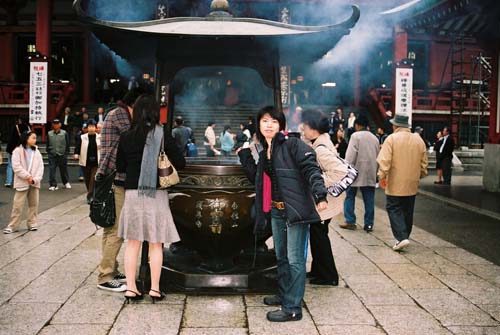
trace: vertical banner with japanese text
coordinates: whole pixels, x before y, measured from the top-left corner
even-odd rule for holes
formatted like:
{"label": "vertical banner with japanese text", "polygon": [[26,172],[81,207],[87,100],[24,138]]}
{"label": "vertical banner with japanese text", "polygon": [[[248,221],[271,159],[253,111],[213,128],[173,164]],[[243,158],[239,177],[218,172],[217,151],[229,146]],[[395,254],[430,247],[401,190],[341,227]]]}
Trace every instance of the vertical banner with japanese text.
{"label": "vertical banner with japanese text", "polygon": [[408,116],[410,125],[412,124],[412,106],[413,84],[413,68],[405,68],[399,67],[396,68],[395,93],[395,114],[400,115],[404,115]]}
{"label": "vertical banner with japanese text", "polygon": [[29,122],[32,124],[45,124],[47,121],[47,106],[48,84],[48,62],[30,62],[30,84],[29,91],[30,89],[29,102]]}

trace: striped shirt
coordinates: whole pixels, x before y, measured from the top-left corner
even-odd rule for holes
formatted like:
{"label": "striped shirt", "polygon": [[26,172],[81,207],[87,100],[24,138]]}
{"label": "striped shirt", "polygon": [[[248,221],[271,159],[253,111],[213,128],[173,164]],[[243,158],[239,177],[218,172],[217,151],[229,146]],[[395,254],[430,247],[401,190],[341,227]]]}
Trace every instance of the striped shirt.
{"label": "striped shirt", "polygon": [[[130,114],[126,105],[120,105],[108,113],[103,124],[101,136],[100,159],[98,173],[106,175],[112,172],[116,169],[116,162],[117,152],[121,134],[129,130],[131,123]],[[115,184],[122,185],[124,184],[126,175],[125,173],[117,173],[115,177]]]}

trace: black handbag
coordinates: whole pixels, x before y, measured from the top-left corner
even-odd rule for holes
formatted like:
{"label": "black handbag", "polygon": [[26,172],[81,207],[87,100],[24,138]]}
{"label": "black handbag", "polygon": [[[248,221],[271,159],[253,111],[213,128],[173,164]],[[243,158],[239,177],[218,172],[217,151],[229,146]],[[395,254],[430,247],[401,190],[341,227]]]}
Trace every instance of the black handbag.
{"label": "black handbag", "polygon": [[105,228],[112,227],[115,223],[116,216],[113,186],[113,182],[115,177],[116,171],[115,171],[107,175],[96,174],[93,194],[93,198],[90,204],[90,218],[92,222],[98,226]]}

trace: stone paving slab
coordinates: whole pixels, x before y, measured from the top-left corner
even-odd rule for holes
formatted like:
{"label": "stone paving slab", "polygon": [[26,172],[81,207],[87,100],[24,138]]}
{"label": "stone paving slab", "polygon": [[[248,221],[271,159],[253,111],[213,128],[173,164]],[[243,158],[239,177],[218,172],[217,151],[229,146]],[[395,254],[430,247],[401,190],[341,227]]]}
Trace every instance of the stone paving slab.
{"label": "stone paving slab", "polygon": [[413,300],[391,280],[386,275],[361,275],[357,276],[351,276],[344,278],[349,286],[360,298],[366,306],[375,305],[402,305],[413,306],[414,304]]}
{"label": "stone paving slab", "polygon": [[245,308],[242,296],[188,296],[186,302],[183,319],[182,326],[188,328],[211,328],[215,327],[236,328],[246,327],[246,319]]}
{"label": "stone paving slab", "polygon": [[124,306],[112,328],[109,335],[121,335],[125,334],[130,335],[142,335],[146,334],[151,335],[173,335],[178,334],[180,327],[182,317],[183,309],[181,305],[141,304],[129,304]]}
{"label": "stone paving slab", "polygon": [[222,335],[220,334],[229,335],[247,335],[248,333],[247,329],[245,328],[182,328],[179,334],[182,335]]}
{"label": "stone paving slab", "polygon": [[108,334],[109,330],[109,326],[101,325],[88,324],[84,325],[76,325],[72,324],[70,325],[50,325],[43,328],[39,335],[65,335],[69,334],[74,335],[104,335]]}
{"label": "stone paving slab", "polygon": [[500,321],[500,301],[497,301],[497,304],[491,305],[479,305],[480,308],[489,314],[495,319],[498,321]]}
{"label": "stone paving slab", "polygon": [[450,332],[440,325],[438,321],[431,315],[417,306],[369,306],[370,310],[386,332],[390,335],[394,334],[395,335],[403,334],[408,335],[440,335],[451,334]]}
{"label": "stone paving slab", "polygon": [[447,289],[421,289],[417,290],[409,290],[408,293],[425,309],[436,318],[445,326],[457,326],[461,325],[468,326],[472,325],[483,326],[498,326],[499,324],[489,315],[457,293]]}
{"label": "stone paving slab", "polygon": [[[0,236],[0,334],[69,334],[73,335],[102,334],[182,334],[186,335],[261,334],[364,334],[500,334],[500,267],[416,227],[411,239],[411,244],[405,252],[397,253],[391,249],[394,242],[385,211],[376,208],[375,231],[370,235],[359,228],[356,232],[338,228],[339,217],[331,226],[330,237],[340,277],[339,287],[306,286],[302,321],[282,324],[268,323],[265,312],[275,309],[262,304],[263,295],[201,296],[168,293],[166,300],[153,305],[148,297],[136,304],[125,305],[123,295],[96,289],[96,270],[100,257],[102,229],[97,230],[88,218],[88,207],[80,197],[42,212],[40,230],[35,233],[21,233]],[[122,263],[125,244],[117,259]],[[26,314],[33,315],[26,323]],[[310,253],[307,262],[309,268],[311,261]]]}
{"label": "stone paving slab", "polygon": [[374,326],[360,325],[339,325],[335,326],[318,326],[318,330],[320,335],[343,335],[347,334],[352,335],[382,335],[386,334],[382,329]]}
{"label": "stone paving slab", "polygon": [[454,333],[452,334],[459,335],[496,335],[500,334],[500,327],[487,327],[465,326],[453,326],[448,328]]}
{"label": "stone paving slab", "polygon": [[500,287],[500,267],[496,266],[492,266],[488,264],[472,264],[474,265],[469,265],[467,266],[467,270],[476,275],[499,287]]}
{"label": "stone paving slab", "polygon": [[382,263],[378,265],[382,270],[389,277],[399,286],[404,289],[435,288],[445,288],[447,287],[437,279],[419,267],[413,264],[398,264],[390,263],[388,264]]}
{"label": "stone paving slab", "polygon": [[[314,321],[317,326],[324,325],[376,325],[374,318],[362,303],[358,297],[348,288],[336,287],[338,288],[310,288],[306,290],[304,300]],[[335,309],[324,308],[333,302],[335,302]]]}
{"label": "stone paving slab", "polygon": [[441,275],[437,277],[448,286],[476,305],[487,304],[500,304],[500,288],[497,287],[473,275]]}
{"label": "stone paving slab", "polygon": [[51,318],[54,313],[60,308],[61,304],[41,303],[7,303],[0,306],[0,334],[37,334],[42,328]]}

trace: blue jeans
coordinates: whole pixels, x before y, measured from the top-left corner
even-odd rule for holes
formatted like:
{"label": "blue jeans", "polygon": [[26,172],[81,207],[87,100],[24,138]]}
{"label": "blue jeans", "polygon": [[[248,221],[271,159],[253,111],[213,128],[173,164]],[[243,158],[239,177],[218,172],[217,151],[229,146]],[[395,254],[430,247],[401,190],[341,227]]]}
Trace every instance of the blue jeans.
{"label": "blue jeans", "polygon": [[6,176],[5,185],[13,185],[13,177],[14,175],[12,165],[12,155],[10,154],[8,154],[8,164],[6,170]]}
{"label": "blue jeans", "polygon": [[356,224],[355,205],[355,200],[358,188],[360,188],[362,195],[365,209],[364,222],[364,226],[373,226],[374,222],[374,207],[375,187],[365,186],[367,187],[351,187],[346,190],[346,198],[344,204],[344,213],[347,224]]}
{"label": "blue jeans", "polygon": [[273,208],[271,214],[271,223],[274,243],[277,260],[277,264],[279,295],[282,303],[282,310],[287,313],[294,313],[298,314],[302,313],[302,300],[305,292],[306,272],[307,245],[308,241],[309,225],[301,224],[287,224],[286,219],[283,212]]}

